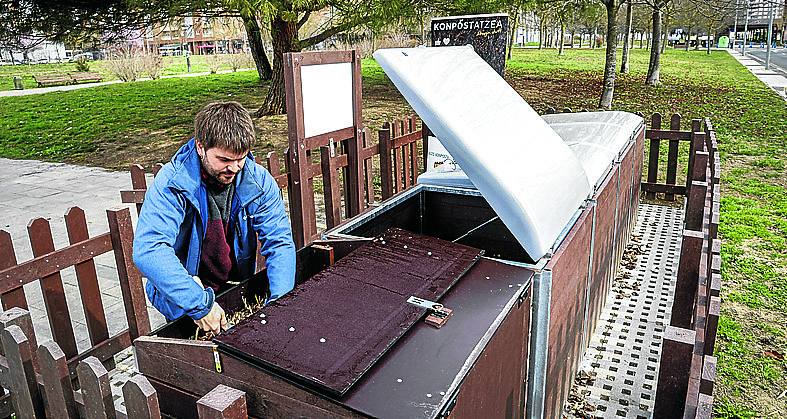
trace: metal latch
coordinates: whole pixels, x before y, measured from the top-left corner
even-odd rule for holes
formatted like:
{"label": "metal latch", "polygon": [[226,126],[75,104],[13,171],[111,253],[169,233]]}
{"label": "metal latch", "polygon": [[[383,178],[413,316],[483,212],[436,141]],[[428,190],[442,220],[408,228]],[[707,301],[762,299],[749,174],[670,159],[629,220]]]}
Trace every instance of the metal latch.
{"label": "metal latch", "polygon": [[437,328],[441,328],[445,324],[452,314],[452,310],[443,306],[442,304],[417,297],[411,295],[406,302],[429,310],[429,313],[426,318],[425,322]]}

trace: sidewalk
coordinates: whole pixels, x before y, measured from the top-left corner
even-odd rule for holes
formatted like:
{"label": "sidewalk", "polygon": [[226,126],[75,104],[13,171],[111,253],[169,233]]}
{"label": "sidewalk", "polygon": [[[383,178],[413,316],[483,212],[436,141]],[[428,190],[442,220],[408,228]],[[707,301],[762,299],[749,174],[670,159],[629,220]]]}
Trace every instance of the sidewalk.
{"label": "sidewalk", "polygon": [[[57,86],[18,90],[0,91],[0,97],[9,97],[24,96],[54,92],[77,90],[82,89],[121,83],[121,80],[112,80],[110,81],[91,83],[87,83],[72,85]],[[210,72],[202,72],[198,73],[191,73],[171,75],[161,76],[162,79],[169,78],[177,78],[194,77],[210,75]],[[221,74],[231,73],[233,70],[221,70],[216,73]],[[255,70],[252,68],[243,68],[236,71],[246,71]],[[151,80],[150,78],[141,78],[136,81],[146,81]]]}
{"label": "sidewalk", "polygon": [[[136,208],[121,204],[119,190],[131,188],[129,172],[114,172],[99,168],[26,160],[15,160],[0,158],[0,219],[0,229],[7,231],[11,236],[18,263],[33,258],[26,227],[31,219],[41,217],[49,220],[55,248],[59,249],[68,245],[68,237],[65,227],[64,216],[69,207],[78,206],[84,210],[91,237],[108,231],[106,209],[125,206],[131,208],[132,221],[136,222]],[[95,262],[110,335],[114,335],[127,327],[114,257],[112,252],[96,257]],[[71,318],[74,324],[78,349],[84,350],[90,347],[87,328],[76,279],[74,267],[61,271]],[[24,286],[26,296],[39,340],[51,339],[51,331],[47,319],[40,285],[36,282]],[[163,324],[164,319],[155,309],[149,308],[153,327]]]}
{"label": "sidewalk", "polygon": [[764,65],[757,60],[748,56],[742,55],[739,50],[733,50],[727,49],[728,52],[744,66],[748,69],[761,81],[786,100],[787,100],[787,77],[781,73],[772,69],[766,70]]}

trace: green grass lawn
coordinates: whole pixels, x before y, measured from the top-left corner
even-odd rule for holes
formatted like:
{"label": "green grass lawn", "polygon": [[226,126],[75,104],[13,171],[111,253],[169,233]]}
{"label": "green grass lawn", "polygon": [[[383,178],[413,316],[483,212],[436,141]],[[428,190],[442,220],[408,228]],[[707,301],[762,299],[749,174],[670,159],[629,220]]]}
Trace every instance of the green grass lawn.
{"label": "green grass lawn", "polygon": [[[25,89],[37,88],[37,84],[33,78],[34,75],[45,74],[63,74],[77,72],[75,63],[68,62],[66,63],[20,65],[8,65],[0,66],[0,90],[13,90],[13,76],[22,76]],[[182,56],[168,56],[163,58],[163,64],[162,75],[187,74],[186,58]],[[99,73],[105,81],[118,79],[109,71],[106,60],[88,61],[90,71]],[[191,73],[210,72],[210,67],[208,62],[209,56],[203,55],[191,55]],[[225,62],[220,65],[219,70],[230,70],[231,66]]]}
{"label": "green grass lawn", "polygon": [[[668,115],[678,112],[686,119],[710,117],[717,131],[722,159],[722,212],[721,217],[723,300],[717,348],[719,378],[715,393],[715,414],[720,417],[787,417],[787,364],[783,358],[787,349],[787,179],[787,103],[763,85],[725,52],[668,50],[663,58],[660,87],[644,86],[648,55],[647,50],[633,49],[630,74],[619,75],[615,93],[614,109]],[[252,110],[261,104],[266,89],[260,87],[255,71],[202,77],[138,82],[65,92],[0,99],[0,157],[29,158],[123,168],[132,162],[150,163],[164,161],[189,137],[194,113],[209,100],[236,99]],[[569,50],[560,58],[555,50],[517,49],[507,71],[507,80],[537,111],[553,108],[595,109],[600,94],[604,50]],[[364,120],[373,131],[389,118],[407,114],[410,110],[373,60],[363,61],[364,91]],[[256,151],[283,150],[287,140],[285,116],[256,119],[260,140]],[[9,76],[0,69],[0,81]]]}

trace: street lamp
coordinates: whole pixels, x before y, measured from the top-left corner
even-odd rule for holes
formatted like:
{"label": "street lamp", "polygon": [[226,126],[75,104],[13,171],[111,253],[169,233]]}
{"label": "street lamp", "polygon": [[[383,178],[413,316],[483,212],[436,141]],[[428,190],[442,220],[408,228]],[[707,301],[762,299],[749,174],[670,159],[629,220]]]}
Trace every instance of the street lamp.
{"label": "street lamp", "polygon": [[774,6],[773,4],[774,0],[769,0],[769,20],[767,38],[766,56],[765,69],[768,70],[770,65],[770,59],[772,36],[773,30],[774,10]]}
{"label": "street lamp", "polygon": [[745,51],[748,34],[749,12],[749,1],[751,0],[746,0],[745,20],[744,31],[744,36],[741,50],[741,54],[745,56]]}

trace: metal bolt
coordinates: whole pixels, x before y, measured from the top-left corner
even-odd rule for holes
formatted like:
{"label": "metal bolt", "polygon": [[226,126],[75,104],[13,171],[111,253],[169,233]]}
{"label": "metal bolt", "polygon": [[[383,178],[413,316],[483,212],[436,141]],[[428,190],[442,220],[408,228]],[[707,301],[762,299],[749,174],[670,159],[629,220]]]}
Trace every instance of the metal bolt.
{"label": "metal bolt", "polygon": [[439,394],[442,396],[444,396],[446,393],[443,391],[442,390]]}
{"label": "metal bolt", "polygon": [[324,338],[320,338],[320,340],[318,340],[322,343],[325,343],[326,341],[326,339]]}
{"label": "metal bolt", "polygon": [[265,318],[267,316],[263,313],[261,313],[260,316],[261,318]]}
{"label": "metal bolt", "polygon": [[295,327],[290,327],[289,330],[290,332],[294,332],[296,330]]}
{"label": "metal bolt", "polygon": [[396,378],[398,379],[396,380],[399,384],[400,383],[404,381],[400,378]]}
{"label": "metal bolt", "polygon": [[431,398],[432,396],[432,394],[431,393],[427,393],[426,396],[427,398]]}
{"label": "metal bolt", "polygon": [[261,324],[265,325],[267,322],[266,320],[261,320]]}

